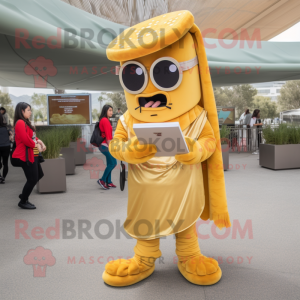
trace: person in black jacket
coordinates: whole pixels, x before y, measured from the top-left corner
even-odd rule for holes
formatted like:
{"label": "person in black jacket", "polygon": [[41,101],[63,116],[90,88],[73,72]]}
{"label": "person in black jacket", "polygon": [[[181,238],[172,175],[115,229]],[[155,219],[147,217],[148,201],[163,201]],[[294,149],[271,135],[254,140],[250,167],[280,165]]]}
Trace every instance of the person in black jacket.
{"label": "person in black jacket", "polygon": [[[8,162],[10,151],[10,142],[11,144],[9,137],[10,133],[6,125],[4,122],[2,114],[0,114],[0,183],[3,184],[5,183],[5,179],[7,175],[8,171]],[[1,170],[3,166],[2,176],[1,174]]]}

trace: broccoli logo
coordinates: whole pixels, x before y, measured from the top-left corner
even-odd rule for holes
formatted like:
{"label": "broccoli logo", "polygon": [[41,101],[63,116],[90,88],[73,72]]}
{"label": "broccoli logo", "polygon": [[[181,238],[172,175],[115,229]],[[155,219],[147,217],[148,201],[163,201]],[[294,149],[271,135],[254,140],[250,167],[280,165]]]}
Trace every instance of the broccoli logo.
{"label": "broccoli logo", "polygon": [[95,157],[92,158],[87,160],[83,167],[85,171],[86,170],[89,170],[90,172],[90,179],[98,179],[100,171],[104,171],[106,167],[102,159],[99,159]]}
{"label": "broccoli logo", "polygon": [[23,260],[26,265],[32,265],[33,267],[33,277],[46,277],[46,270],[47,266],[53,266],[56,262],[56,258],[52,255],[52,251],[48,249],[43,248],[42,246],[39,246],[34,249],[32,249],[28,250],[27,254],[25,255]]}
{"label": "broccoli logo", "polygon": [[53,65],[53,61],[51,59],[47,59],[41,56],[40,56],[35,59],[31,59],[26,66],[25,65],[24,71],[26,75],[33,75],[34,77],[34,87],[37,88],[47,88],[47,82],[48,76],[55,76],[57,73],[57,68]]}

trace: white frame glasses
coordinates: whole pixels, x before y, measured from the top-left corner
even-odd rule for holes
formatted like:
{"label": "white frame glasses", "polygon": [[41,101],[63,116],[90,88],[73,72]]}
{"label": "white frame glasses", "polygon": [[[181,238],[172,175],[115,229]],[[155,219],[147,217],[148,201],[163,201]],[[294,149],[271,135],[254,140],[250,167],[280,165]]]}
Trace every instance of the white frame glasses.
{"label": "white frame glasses", "polygon": [[[196,56],[190,60],[181,62],[179,62],[175,59],[171,57],[162,57],[158,59],[153,62],[150,68],[150,77],[152,82],[157,89],[164,91],[170,91],[174,90],[181,84],[183,76],[183,71],[189,70],[190,69],[197,65],[198,65],[198,57]],[[138,94],[142,92],[146,87],[148,83],[149,78],[148,77],[148,73],[144,65],[139,62],[135,61],[131,60],[133,61],[128,61],[121,66],[115,66],[116,72],[115,74],[119,76],[119,79],[123,89],[132,94]],[[155,80],[153,74],[154,69],[157,63],[164,60],[167,60],[172,62],[172,63],[176,65],[176,66],[179,71],[179,78],[176,84],[173,86],[169,88],[165,88],[158,85]],[[130,64],[135,64],[137,65],[143,70],[145,78],[143,86],[138,90],[136,91],[132,91],[127,88],[123,82],[122,75],[122,73],[125,67]]]}

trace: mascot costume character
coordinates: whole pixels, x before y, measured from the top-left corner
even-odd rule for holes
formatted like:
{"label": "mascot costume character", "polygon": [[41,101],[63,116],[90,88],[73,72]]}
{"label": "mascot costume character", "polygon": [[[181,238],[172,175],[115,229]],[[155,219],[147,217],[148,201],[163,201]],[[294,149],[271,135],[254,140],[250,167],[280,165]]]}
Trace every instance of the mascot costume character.
{"label": "mascot costume character", "polygon": [[[177,11],[156,17],[138,24],[125,30],[109,44],[106,51],[109,60],[119,62],[116,73],[124,90],[128,109],[120,118],[112,141],[109,146],[110,153],[117,159],[128,162],[128,201],[127,218],[124,224],[125,231],[138,241],[134,249],[134,256],[130,259],[119,259],[107,263],[102,277],[105,283],[112,286],[129,286],[149,277],[155,270],[155,260],[161,256],[159,245],[161,237],[176,234],[176,253],[178,257],[178,269],[187,280],[198,285],[212,285],[220,280],[222,273],[217,261],[201,254],[198,242],[197,230],[195,224],[199,217],[204,220],[212,219],[218,228],[231,227],[227,206],[222,156],[217,112],[209,69],[202,37],[200,30],[194,23],[194,16],[188,11]],[[179,122],[190,152],[172,157],[156,157],[157,147],[153,144],[140,144],[133,129],[133,125],[139,123],[160,123],[163,122]]]}

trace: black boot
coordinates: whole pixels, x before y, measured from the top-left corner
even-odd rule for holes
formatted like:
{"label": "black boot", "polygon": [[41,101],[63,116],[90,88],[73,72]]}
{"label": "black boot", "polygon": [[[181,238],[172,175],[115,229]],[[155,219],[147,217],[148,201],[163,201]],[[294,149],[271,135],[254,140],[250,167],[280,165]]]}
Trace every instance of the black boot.
{"label": "black boot", "polygon": [[28,203],[28,199],[24,200],[26,199],[23,199],[22,195],[23,194],[19,195],[20,200],[21,199],[19,203],[18,204],[19,207],[23,209],[36,209],[35,205],[30,203],[29,201]]}

